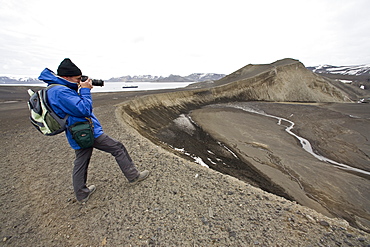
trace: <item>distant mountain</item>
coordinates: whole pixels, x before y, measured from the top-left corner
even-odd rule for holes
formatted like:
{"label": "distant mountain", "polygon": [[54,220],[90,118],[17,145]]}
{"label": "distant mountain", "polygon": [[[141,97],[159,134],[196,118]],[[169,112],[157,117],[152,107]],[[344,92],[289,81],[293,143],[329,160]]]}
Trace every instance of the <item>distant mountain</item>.
{"label": "distant mountain", "polygon": [[25,77],[14,77],[4,76],[0,76],[0,84],[27,84],[42,83],[41,81],[35,78]]}
{"label": "distant mountain", "polygon": [[365,75],[370,76],[370,64],[366,65],[350,66],[340,66],[326,65],[322,65],[314,67],[307,67],[307,68],[315,73],[324,74],[334,74],[341,75],[360,76]]}
{"label": "distant mountain", "polygon": [[130,76],[125,76],[113,78],[111,78],[106,81],[111,82],[195,82],[210,81],[214,81],[222,78],[226,75],[224,74],[208,73],[194,73],[187,76],[171,75],[167,77],[157,76],[146,75]]}
{"label": "distant mountain", "polygon": [[346,66],[320,65],[322,66],[306,67],[310,70],[315,73],[328,78],[341,81],[341,82],[353,85],[354,86],[360,87],[363,89],[370,89],[370,64],[366,65]]}
{"label": "distant mountain", "polygon": [[115,77],[111,78],[108,80],[105,81],[110,82],[153,82],[158,80],[159,79],[164,78],[160,76],[144,75],[140,75],[134,76],[126,75],[128,76]]}
{"label": "distant mountain", "polygon": [[192,82],[192,81],[188,79],[185,77],[184,77],[177,75],[173,75],[171,74],[170,76],[162,78],[162,77],[156,80],[156,82]]}
{"label": "distant mountain", "polygon": [[207,73],[194,73],[184,77],[191,81],[195,82],[210,81],[215,81],[220,79],[226,76],[225,74]]}

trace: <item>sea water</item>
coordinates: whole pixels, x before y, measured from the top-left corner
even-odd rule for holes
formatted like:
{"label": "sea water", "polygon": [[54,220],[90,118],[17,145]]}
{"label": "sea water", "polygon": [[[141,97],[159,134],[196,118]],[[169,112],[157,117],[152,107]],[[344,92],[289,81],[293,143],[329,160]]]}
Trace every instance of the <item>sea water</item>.
{"label": "sea water", "polygon": [[[102,87],[94,86],[92,92],[109,92],[130,91],[139,91],[152,90],[171,89],[182,88],[187,86],[191,83],[187,82],[135,82],[105,82],[104,86]],[[126,88],[124,87],[129,87],[131,86],[137,86],[137,88]]]}

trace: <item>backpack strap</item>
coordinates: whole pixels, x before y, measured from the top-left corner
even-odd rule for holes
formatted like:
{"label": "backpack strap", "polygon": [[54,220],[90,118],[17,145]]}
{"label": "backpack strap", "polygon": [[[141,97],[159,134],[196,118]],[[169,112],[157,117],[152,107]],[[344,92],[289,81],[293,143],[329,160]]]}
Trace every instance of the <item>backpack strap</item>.
{"label": "backpack strap", "polygon": [[64,126],[66,123],[67,119],[69,116],[67,113],[66,115],[63,119],[61,118],[52,110],[47,97],[47,91],[51,88],[57,86],[61,86],[68,87],[60,84],[51,84],[47,86],[46,90],[42,90],[41,93],[42,100],[48,104],[45,105],[47,109],[50,114],[60,125],[60,126]]}

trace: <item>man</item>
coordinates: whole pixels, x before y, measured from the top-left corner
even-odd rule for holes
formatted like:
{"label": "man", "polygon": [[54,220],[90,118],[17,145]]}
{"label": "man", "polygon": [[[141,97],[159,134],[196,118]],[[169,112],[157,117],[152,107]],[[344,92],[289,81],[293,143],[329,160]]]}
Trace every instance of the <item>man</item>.
{"label": "man", "polygon": [[[113,155],[124,175],[132,185],[147,178],[150,172],[146,170],[140,173],[135,166],[123,144],[115,140],[104,133],[100,123],[93,113],[93,107],[91,93],[93,87],[91,79],[81,82],[82,72],[70,59],[66,58],[60,64],[57,71],[57,75],[47,68],[43,70],[39,78],[49,85],[56,84],[62,85],[51,87],[47,92],[47,96],[49,104],[53,110],[58,116],[63,118],[68,114],[66,136],[70,145],[75,151],[76,158],[75,158],[72,178],[75,195],[78,201],[82,203],[86,202],[96,189],[95,185],[86,186],[88,165],[94,148],[107,152]],[[68,127],[80,122],[85,122],[90,121],[92,127],[93,143],[91,147],[81,148],[72,135],[71,131]]]}

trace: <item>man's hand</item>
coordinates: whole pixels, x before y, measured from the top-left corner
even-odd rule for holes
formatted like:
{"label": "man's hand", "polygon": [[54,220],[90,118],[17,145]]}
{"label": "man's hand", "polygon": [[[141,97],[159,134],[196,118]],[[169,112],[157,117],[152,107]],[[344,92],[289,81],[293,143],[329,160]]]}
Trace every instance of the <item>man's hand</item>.
{"label": "man's hand", "polygon": [[92,89],[93,88],[92,81],[89,77],[87,80],[83,82],[81,80],[80,85],[80,87],[83,88],[88,88]]}

